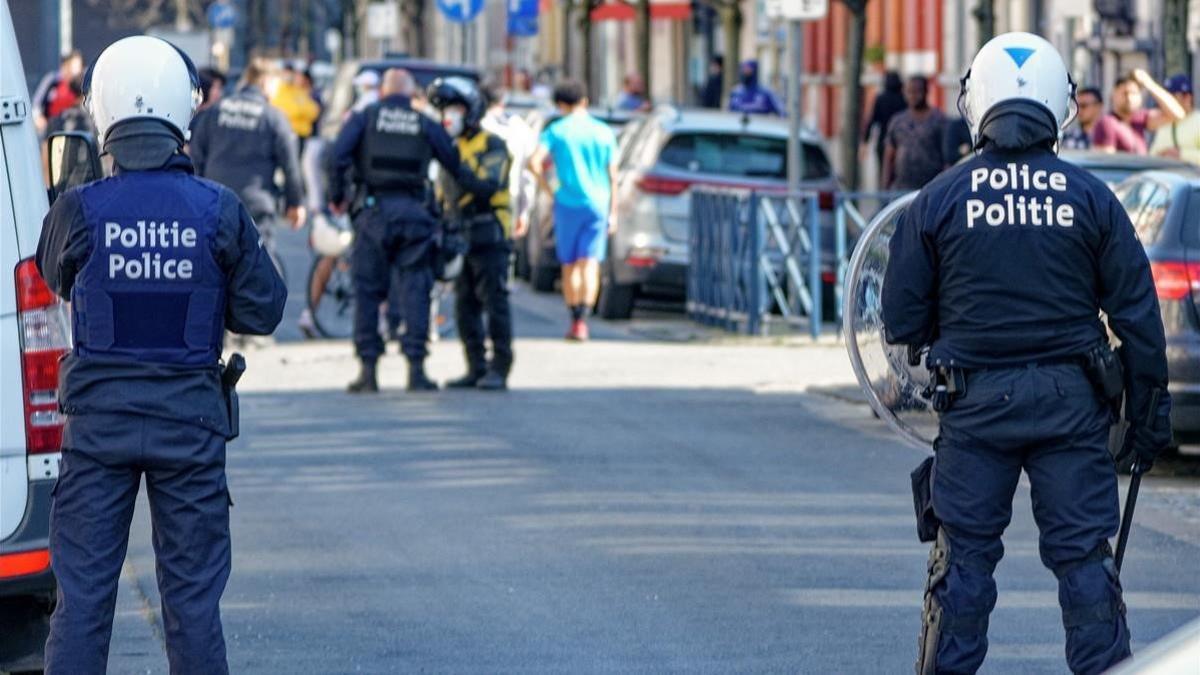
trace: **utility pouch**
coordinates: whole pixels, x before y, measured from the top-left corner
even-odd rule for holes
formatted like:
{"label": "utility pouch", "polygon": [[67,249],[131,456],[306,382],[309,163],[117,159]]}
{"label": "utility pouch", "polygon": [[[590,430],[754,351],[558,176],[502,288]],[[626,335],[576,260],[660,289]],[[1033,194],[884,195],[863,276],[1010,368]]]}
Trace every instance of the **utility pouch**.
{"label": "utility pouch", "polygon": [[967,388],[965,371],[958,368],[936,367],[931,370],[931,380],[921,394],[930,401],[930,405],[935,411],[940,413],[948,411],[955,400],[965,395]]}
{"label": "utility pouch", "polygon": [[238,396],[236,390],[236,386],[247,366],[244,357],[239,353],[233,353],[221,373],[221,385],[226,405],[229,423],[229,432],[225,440],[231,441],[238,437],[240,430],[240,414]]}
{"label": "utility pouch", "polygon": [[1090,350],[1084,355],[1083,364],[1086,375],[1093,386],[1100,399],[1117,411],[1119,407],[1121,398],[1124,388],[1124,377],[1123,366],[1118,354],[1108,344],[1102,344]]}
{"label": "utility pouch", "polygon": [[922,542],[931,542],[935,540],[941,523],[934,513],[932,499],[932,476],[934,461],[934,457],[928,457],[918,467],[911,472],[912,489],[917,527],[918,540]]}

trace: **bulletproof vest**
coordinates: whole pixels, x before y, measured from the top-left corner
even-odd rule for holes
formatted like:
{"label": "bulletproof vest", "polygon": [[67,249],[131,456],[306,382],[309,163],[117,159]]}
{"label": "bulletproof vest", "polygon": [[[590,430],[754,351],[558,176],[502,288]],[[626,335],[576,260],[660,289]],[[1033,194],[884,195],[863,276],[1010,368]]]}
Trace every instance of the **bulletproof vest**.
{"label": "bulletproof vest", "polygon": [[421,114],[405,106],[380,102],[365,109],[366,129],[359,147],[358,168],[363,183],[372,191],[407,191],[414,192],[424,189],[427,180],[429,164],[433,158],[431,146],[422,129]]}
{"label": "bulletproof vest", "polygon": [[219,192],[213,187],[180,171],[128,172],[81,189],[82,208],[91,239],[91,253],[77,275],[72,292],[73,328],[77,356],[107,356],[146,362],[202,366],[215,365],[220,356],[227,281],[215,258],[215,240],[219,225]]}

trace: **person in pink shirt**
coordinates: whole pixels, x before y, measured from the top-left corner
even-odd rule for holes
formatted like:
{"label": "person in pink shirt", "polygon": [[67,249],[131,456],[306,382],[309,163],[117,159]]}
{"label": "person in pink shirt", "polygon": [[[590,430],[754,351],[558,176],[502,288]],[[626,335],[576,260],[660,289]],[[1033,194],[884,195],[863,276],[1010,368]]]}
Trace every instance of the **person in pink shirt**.
{"label": "person in pink shirt", "polygon": [[[1092,148],[1109,152],[1122,152],[1145,155],[1148,151],[1147,134],[1163,126],[1182,119],[1185,113],[1175,98],[1142,69],[1135,69],[1132,74],[1117,81],[1112,91],[1112,111],[1095,123],[1092,132]],[[1143,86],[1159,106],[1151,111],[1143,107]]]}

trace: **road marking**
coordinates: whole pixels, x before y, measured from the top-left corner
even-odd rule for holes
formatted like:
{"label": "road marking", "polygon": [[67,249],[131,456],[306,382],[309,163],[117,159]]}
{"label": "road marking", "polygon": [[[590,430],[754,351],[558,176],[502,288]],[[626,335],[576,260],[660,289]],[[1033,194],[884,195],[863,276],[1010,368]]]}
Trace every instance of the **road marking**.
{"label": "road marking", "polygon": [[[812,607],[869,608],[921,608],[922,588],[914,587],[910,590],[889,590],[858,588],[825,588],[791,589],[781,592],[789,604]],[[1200,611],[1200,594],[1184,593],[1125,592],[1123,598],[1127,606],[1140,610],[1173,610]],[[1000,591],[996,609],[1059,609],[1057,591]]]}
{"label": "road marking", "polygon": [[697,514],[632,512],[634,513],[579,513],[509,516],[502,519],[508,525],[521,529],[541,530],[552,529],[612,527],[770,527],[805,529],[812,528],[857,527],[865,528],[911,526],[912,516],[825,514],[802,514],[788,515],[766,514],[729,514],[725,513]]}

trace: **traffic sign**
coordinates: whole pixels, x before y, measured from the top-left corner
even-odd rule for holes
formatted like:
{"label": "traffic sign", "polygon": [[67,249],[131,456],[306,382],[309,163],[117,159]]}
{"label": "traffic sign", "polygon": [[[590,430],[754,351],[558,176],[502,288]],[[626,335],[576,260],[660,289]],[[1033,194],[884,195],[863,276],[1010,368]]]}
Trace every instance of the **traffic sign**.
{"label": "traffic sign", "polygon": [[367,5],[366,22],[368,36],[373,39],[388,40],[395,37],[399,31],[399,12],[397,4],[393,2],[374,2]]}
{"label": "traffic sign", "polygon": [[445,17],[449,21],[455,23],[466,23],[471,21],[483,10],[483,0],[437,0],[436,5],[438,9]]}
{"label": "traffic sign", "polygon": [[766,0],[766,12],[769,17],[782,19],[790,21],[812,21],[819,20],[827,16],[829,8],[829,0]]}
{"label": "traffic sign", "polygon": [[508,10],[507,31],[510,36],[517,37],[531,37],[537,35],[538,29],[538,16],[539,4],[538,0],[508,0]]}
{"label": "traffic sign", "polygon": [[235,8],[227,2],[223,1],[219,1],[209,6],[207,13],[207,18],[210,28],[215,29],[220,29],[231,28],[235,26],[237,16]]}

